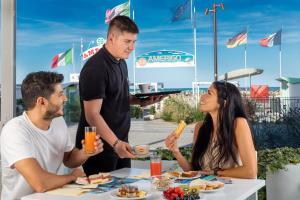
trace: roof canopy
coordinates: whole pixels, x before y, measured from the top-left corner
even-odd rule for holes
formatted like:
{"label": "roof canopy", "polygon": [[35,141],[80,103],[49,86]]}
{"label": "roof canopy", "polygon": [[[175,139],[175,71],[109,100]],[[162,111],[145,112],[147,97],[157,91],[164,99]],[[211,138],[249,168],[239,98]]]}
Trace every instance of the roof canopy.
{"label": "roof canopy", "polygon": [[251,68],[244,68],[242,69],[234,70],[226,73],[220,76],[219,75],[219,80],[232,80],[247,77],[261,74],[263,73],[263,69]]}
{"label": "roof canopy", "polygon": [[300,83],[300,78],[286,77],[282,77],[275,79],[281,82],[285,82],[289,83],[294,84]]}

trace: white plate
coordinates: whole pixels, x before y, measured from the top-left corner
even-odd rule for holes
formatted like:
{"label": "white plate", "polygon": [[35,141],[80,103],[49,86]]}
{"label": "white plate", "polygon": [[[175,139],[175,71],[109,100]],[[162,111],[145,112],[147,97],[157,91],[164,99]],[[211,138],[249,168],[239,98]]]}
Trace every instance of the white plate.
{"label": "white plate", "polygon": [[170,177],[180,180],[181,180],[196,179],[201,177],[201,174],[199,174],[193,177],[183,177],[179,176],[181,177],[172,176],[172,174],[171,173],[167,173]]}
{"label": "white plate", "polygon": [[[199,194],[200,199],[198,200],[206,200],[205,196],[203,194]],[[162,193],[163,200],[167,200],[164,196]]]}
{"label": "white plate", "polygon": [[97,183],[95,184],[101,185],[113,182],[114,180],[114,178],[110,178],[112,179],[108,181],[103,183]]}
{"label": "white plate", "polygon": [[117,196],[117,191],[112,191],[114,192],[110,192],[112,193],[110,194],[112,198],[122,200],[136,200],[145,199],[151,196],[152,194],[148,192],[147,193],[145,197],[134,197],[130,198],[126,197],[121,197]]}
{"label": "white plate", "polygon": [[224,190],[224,187],[221,187],[221,188],[210,190],[202,190],[199,192],[204,193],[211,193],[220,191]]}

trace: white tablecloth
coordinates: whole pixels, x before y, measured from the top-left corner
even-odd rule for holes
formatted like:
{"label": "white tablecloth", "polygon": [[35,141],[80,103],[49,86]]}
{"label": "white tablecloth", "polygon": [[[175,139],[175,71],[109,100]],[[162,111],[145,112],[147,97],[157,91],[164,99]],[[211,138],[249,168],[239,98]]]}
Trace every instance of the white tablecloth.
{"label": "white tablecloth", "polygon": [[[256,179],[233,179],[233,184],[226,184],[224,190],[212,193],[206,193],[202,196],[207,200],[243,200],[247,198],[253,194],[265,185],[265,181]],[[105,200],[114,199],[110,196],[111,191],[99,194],[91,194],[87,193],[77,197],[64,196],[45,194],[47,193],[37,193],[25,196],[20,199],[23,200],[98,200],[102,199]],[[125,168],[111,172],[113,176],[122,177],[132,177],[148,170],[143,169],[130,168]],[[150,191],[151,189],[151,185],[150,181],[144,180],[139,181],[132,184],[139,186],[140,189],[144,189]],[[162,199],[162,192],[153,191],[151,196],[146,200],[158,200]]]}

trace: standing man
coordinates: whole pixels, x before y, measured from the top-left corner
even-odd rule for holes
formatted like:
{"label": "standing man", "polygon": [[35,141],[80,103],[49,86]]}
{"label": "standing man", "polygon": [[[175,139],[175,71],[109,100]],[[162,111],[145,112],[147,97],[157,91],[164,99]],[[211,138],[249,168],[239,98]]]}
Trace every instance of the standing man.
{"label": "standing man", "polygon": [[63,106],[66,99],[61,84],[64,75],[50,72],[36,72],[28,75],[24,80],[21,87],[22,97],[26,110],[22,115],[11,120],[3,127],[1,135],[2,182],[1,200],[12,200],[19,199],[23,196],[28,195],[34,192],[43,192],[60,187],[70,182],[74,181],[81,176],[85,176],[84,172],[79,169],[73,170],[70,174],[64,175],[57,175],[58,170],[62,163],[69,168],[76,168],[83,164],[89,157],[97,154],[103,151],[103,145],[98,137],[95,143],[95,154],[86,154],[84,149],[78,149],[74,147],[67,132],[67,127],[63,117]]}
{"label": "standing man", "polygon": [[138,32],[139,32],[137,25],[129,17],[123,16],[117,16],[111,21],[109,25],[106,44],[92,57],[85,64],[80,74],[79,86],[81,106],[81,115],[76,138],[76,146],[80,149],[85,126],[97,126],[97,132],[104,141],[104,151],[99,155],[90,158],[83,166],[84,170],[87,175],[94,174],[100,172],[107,172],[122,168],[131,166],[130,158],[135,158],[131,151],[131,147],[128,143],[128,135],[130,127],[130,104],[137,104],[144,106],[159,102],[164,96],[150,97],[143,100],[138,99],[134,96],[130,95],[129,90],[127,65],[124,59],[127,59],[132,51],[134,50]]}

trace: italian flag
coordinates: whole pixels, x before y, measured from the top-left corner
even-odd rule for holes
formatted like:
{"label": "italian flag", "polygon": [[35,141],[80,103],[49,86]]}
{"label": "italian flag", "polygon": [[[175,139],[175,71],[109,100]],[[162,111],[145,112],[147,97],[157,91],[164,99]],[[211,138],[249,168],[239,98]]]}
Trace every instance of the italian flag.
{"label": "italian flag", "polygon": [[73,49],[71,48],[64,52],[59,54],[54,57],[53,57],[52,61],[51,68],[55,68],[59,66],[65,66],[69,64],[72,64],[73,62]]}

